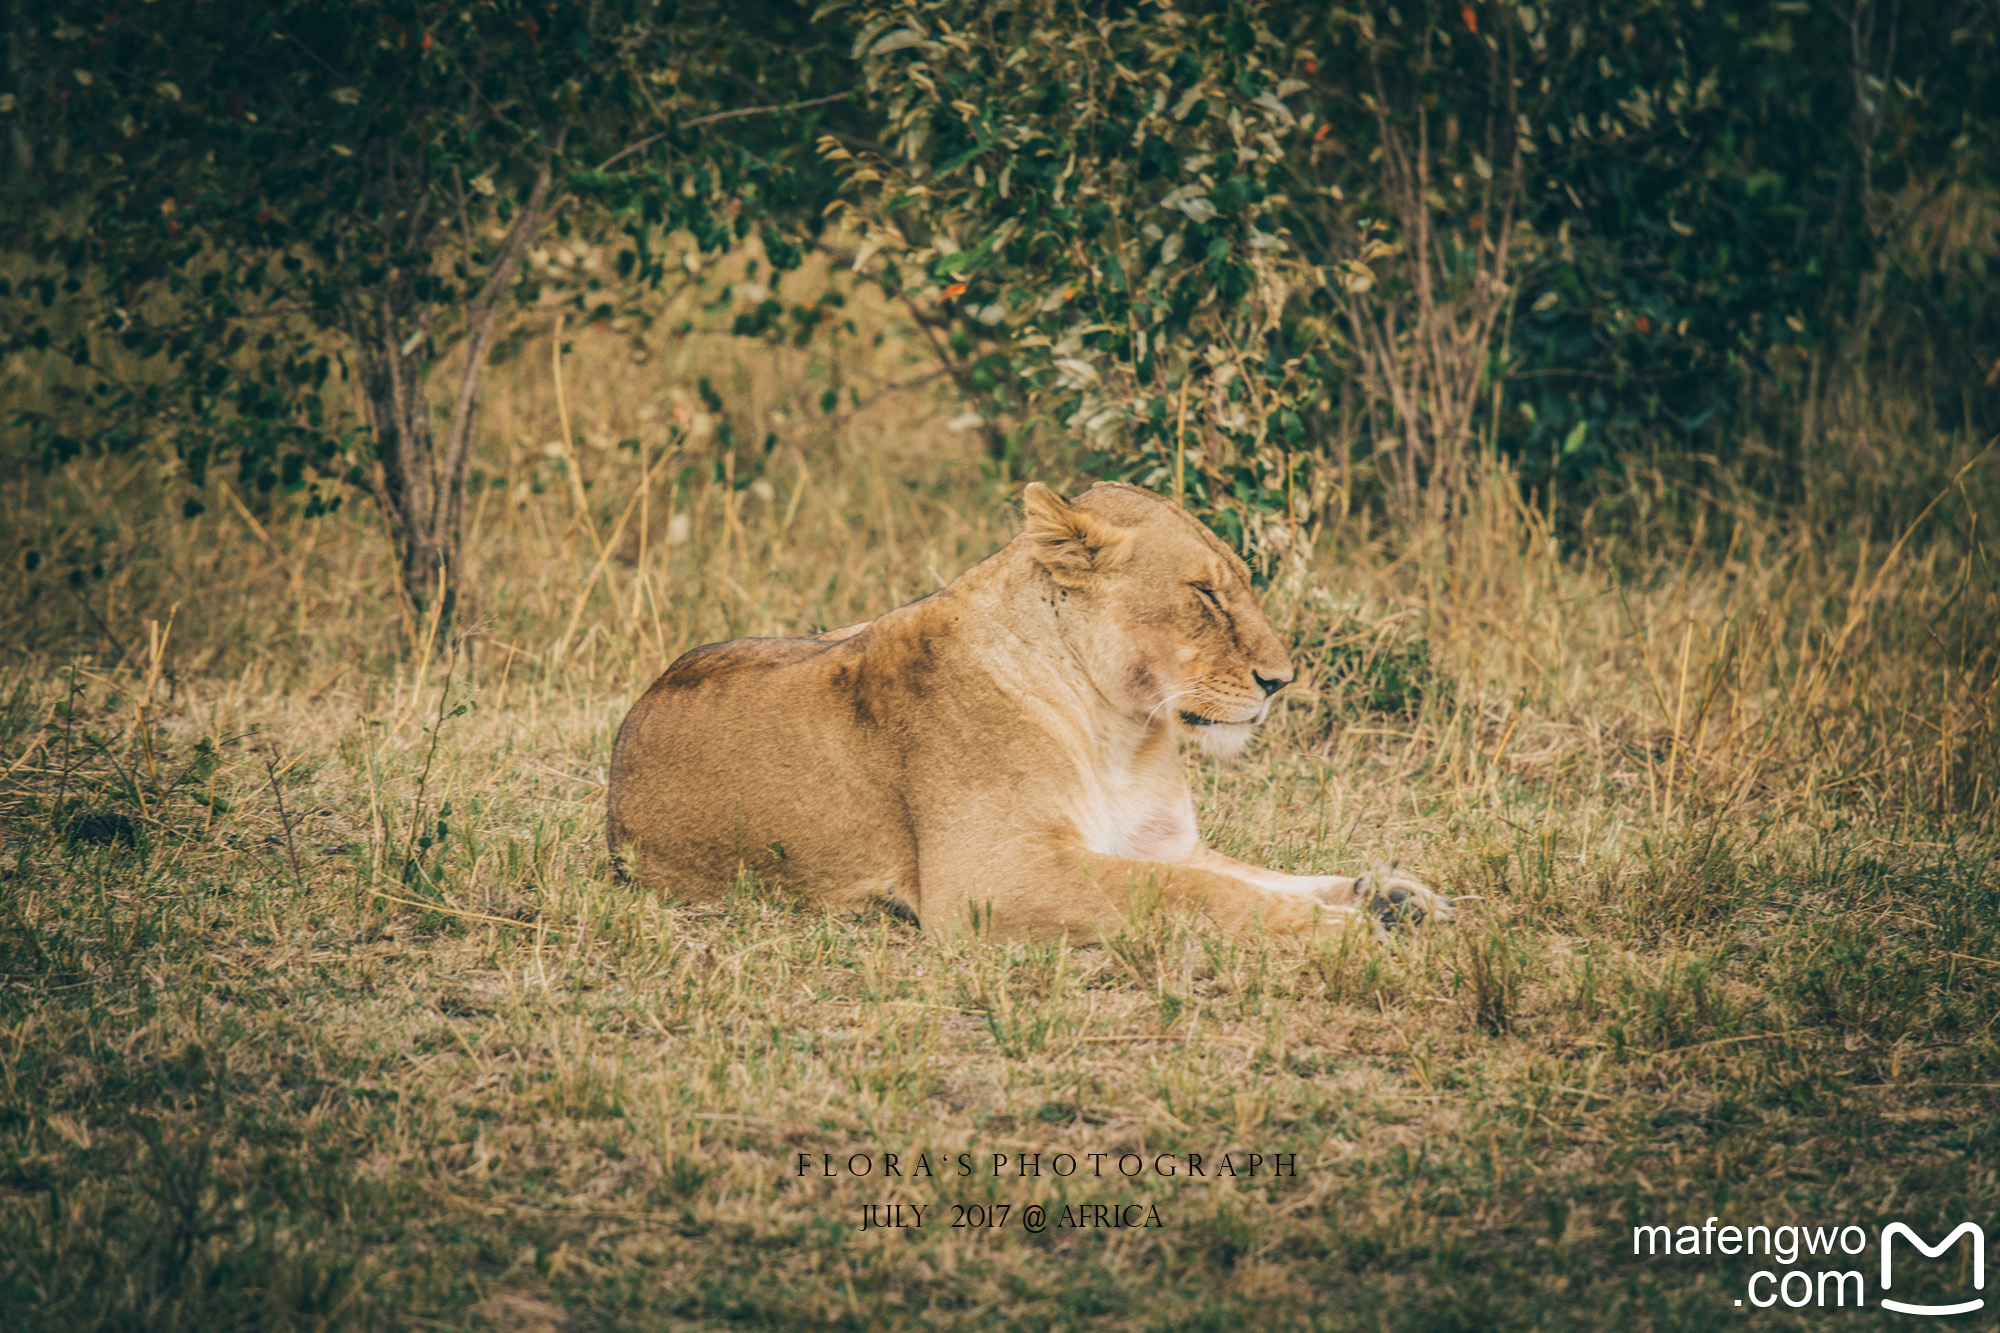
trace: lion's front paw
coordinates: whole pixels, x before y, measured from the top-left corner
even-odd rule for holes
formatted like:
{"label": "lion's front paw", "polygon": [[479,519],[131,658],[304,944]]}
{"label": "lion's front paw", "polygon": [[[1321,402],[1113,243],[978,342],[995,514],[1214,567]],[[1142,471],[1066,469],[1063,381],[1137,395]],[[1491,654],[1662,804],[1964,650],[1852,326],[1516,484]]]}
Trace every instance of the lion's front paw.
{"label": "lion's front paw", "polygon": [[1450,919],[1454,913],[1451,902],[1392,864],[1375,868],[1356,881],[1354,888],[1357,903],[1385,926],[1410,925]]}

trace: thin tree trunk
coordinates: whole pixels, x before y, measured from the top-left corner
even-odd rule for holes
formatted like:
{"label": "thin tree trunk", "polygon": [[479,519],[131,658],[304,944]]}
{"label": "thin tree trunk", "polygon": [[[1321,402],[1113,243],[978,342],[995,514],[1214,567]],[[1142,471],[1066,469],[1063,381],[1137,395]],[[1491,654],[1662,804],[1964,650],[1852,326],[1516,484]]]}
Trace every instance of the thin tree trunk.
{"label": "thin tree trunk", "polygon": [[547,204],[553,166],[546,162],[487,270],[483,284],[466,308],[467,332],[456,394],[441,442],[433,432],[433,407],[426,389],[432,314],[427,305],[405,310],[397,302],[403,287],[389,284],[368,293],[351,293],[346,300],[347,329],[355,350],[361,394],[376,444],[374,491],[395,548],[400,594],[412,624],[422,624],[435,615],[440,625],[449,625],[457,612],[463,585],[463,497],[483,371],[497,331],[504,303],[525,252],[555,211]]}

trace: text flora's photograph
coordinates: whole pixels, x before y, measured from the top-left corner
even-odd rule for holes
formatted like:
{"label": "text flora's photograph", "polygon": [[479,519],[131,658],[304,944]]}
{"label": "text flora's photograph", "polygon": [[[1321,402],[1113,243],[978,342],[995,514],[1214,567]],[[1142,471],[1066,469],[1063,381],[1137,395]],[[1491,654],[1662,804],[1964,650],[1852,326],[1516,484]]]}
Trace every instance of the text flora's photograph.
{"label": "text flora's photograph", "polygon": [[1344,0],[694,0],[10,1],[0,39],[0,1110],[0,1328],[23,1329],[1669,1330],[1995,1327],[2000,1309],[2000,752],[2000,12],[1987,0]]}

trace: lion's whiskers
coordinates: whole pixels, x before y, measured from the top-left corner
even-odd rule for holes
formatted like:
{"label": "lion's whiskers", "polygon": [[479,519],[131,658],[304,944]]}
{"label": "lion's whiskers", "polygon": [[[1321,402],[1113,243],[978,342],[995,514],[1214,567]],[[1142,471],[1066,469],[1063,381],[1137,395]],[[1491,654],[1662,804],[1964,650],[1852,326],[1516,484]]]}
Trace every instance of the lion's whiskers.
{"label": "lion's whiskers", "polygon": [[1146,721],[1149,726],[1157,719],[1162,710],[1184,698],[1191,697],[1193,692],[1187,689],[1177,689],[1164,696],[1147,715]]}

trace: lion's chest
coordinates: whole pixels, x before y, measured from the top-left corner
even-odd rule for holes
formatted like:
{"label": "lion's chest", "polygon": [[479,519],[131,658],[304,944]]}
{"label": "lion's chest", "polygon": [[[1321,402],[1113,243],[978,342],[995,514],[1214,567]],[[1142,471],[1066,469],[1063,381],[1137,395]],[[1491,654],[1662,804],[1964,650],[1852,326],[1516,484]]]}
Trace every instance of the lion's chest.
{"label": "lion's chest", "polygon": [[1156,783],[1103,784],[1086,803],[1083,822],[1084,841],[1090,851],[1136,859],[1174,862],[1191,855],[1200,844],[1192,806],[1185,790],[1161,791]]}

